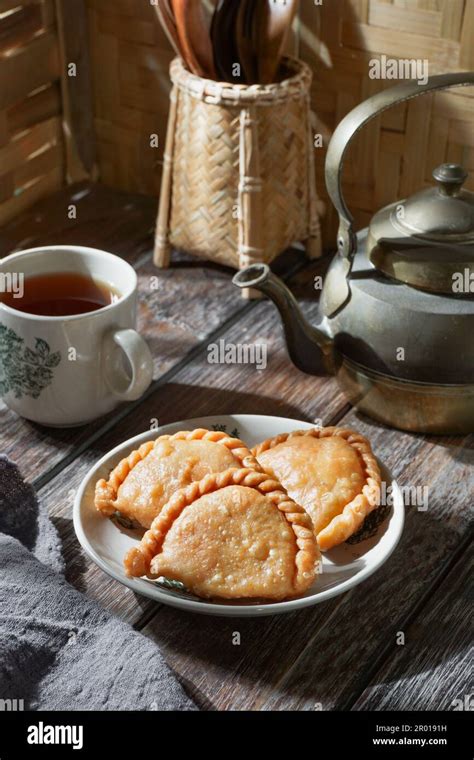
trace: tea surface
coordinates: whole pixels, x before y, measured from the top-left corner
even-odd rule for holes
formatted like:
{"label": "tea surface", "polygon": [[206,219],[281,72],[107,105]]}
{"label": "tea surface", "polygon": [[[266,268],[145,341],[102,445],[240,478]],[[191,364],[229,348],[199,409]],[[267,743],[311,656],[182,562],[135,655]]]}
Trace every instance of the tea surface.
{"label": "tea surface", "polygon": [[52,273],[26,277],[21,289],[17,280],[14,291],[0,292],[0,301],[10,307],[22,312],[42,316],[69,316],[85,314],[101,309],[115,302],[120,297],[117,291],[109,285],[97,280],[86,274],[70,272]]}

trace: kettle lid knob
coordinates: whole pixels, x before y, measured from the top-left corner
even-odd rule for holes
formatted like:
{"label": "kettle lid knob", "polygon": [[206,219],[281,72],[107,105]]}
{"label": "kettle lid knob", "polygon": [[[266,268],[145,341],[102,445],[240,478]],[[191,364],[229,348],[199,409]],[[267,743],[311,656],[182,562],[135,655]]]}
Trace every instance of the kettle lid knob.
{"label": "kettle lid knob", "polygon": [[369,229],[368,256],[375,267],[394,279],[428,291],[453,295],[453,276],[466,270],[474,274],[474,193],[462,188],[469,174],[461,165],[453,163],[443,163],[432,172],[437,186],[424,189],[405,200],[396,202],[382,209],[372,218]]}
{"label": "kettle lid knob", "polygon": [[432,175],[439,186],[439,190],[442,194],[452,196],[458,194],[462,186],[468,177],[468,173],[461,165],[452,163],[444,163],[434,169]]}

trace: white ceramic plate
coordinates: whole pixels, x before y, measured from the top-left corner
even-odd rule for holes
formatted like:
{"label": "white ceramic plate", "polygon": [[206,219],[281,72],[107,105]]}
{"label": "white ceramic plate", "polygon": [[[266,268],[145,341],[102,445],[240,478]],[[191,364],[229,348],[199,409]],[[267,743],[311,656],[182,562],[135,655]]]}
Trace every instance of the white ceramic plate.
{"label": "white ceramic plate", "polygon": [[192,596],[161,588],[152,581],[126,577],[122,562],[126,551],[140,539],[137,535],[120,527],[114,522],[101,516],[93,504],[95,483],[101,476],[106,478],[118,462],[145,441],[181,430],[201,428],[224,430],[244,440],[251,447],[262,440],[280,433],[313,427],[308,423],[285,418],[256,415],[232,415],[204,417],[178,422],[138,435],[115,448],[93,466],[80,485],[74,504],[74,526],[79,541],[92,560],[105,572],[134,591],[162,603],[190,611],[213,615],[236,616],[259,616],[289,612],[322,602],[353,588],[373,573],[387,560],[399,541],[404,523],[404,508],[402,492],[386,468],[382,466],[383,476],[387,486],[391,485],[392,507],[386,520],[379,525],[376,535],[358,544],[344,544],[323,555],[322,571],[309,591],[302,597],[295,600],[264,604],[215,603],[198,599]]}

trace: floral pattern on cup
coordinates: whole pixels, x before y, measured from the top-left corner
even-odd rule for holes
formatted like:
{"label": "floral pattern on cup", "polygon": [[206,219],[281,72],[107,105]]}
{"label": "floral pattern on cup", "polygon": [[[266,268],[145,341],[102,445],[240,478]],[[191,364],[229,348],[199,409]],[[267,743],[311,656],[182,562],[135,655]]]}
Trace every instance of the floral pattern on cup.
{"label": "floral pattern on cup", "polygon": [[39,397],[41,393],[54,379],[54,369],[61,363],[61,353],[57,351],[52,353],[49,344],[41,338],[35,338],[35,350],[24,345],[24,340],[11,329],[0,323],[0,394],[5,394],[12,391],[17,399],[27,395],[35,399]]}

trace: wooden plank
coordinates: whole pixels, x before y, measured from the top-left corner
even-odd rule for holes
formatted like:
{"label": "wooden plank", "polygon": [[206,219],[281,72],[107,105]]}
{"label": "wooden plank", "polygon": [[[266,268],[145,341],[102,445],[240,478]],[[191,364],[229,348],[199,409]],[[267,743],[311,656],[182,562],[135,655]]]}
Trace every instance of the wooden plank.
{"label": "wooden plank", "polygon": [[57,143],[44,148],[29,158],[29,160],[21,164],[13,173],[15,193],[19,191],[24,187],[28,185],[34,180],[56,170],[58,171],[61,177],[64,171],[63,162],[64,158],[62,146]]}
{"label": "wooden plank", "polygon": [[122,66],[120,69],[120,77],[122,85],[129,85],[141,88],[148,88],[152,90],[156,83],[156,75],[149,69],[143,66],[139,65],[128,64],[127,66]]}
{"label": "wooden plank", "polygon": [[14,182],[13,174],[11,171],[10,173],[0,176],[0,204],[8,200],[13,196],[15,187]]}
{"label": "wooden plank", "polygon": [[116,103],[108,102],[107,108],[102,107],[97,110],[96,117],[104,126],[104,131],[110,125],[127,129],[136,133],[149,135],[157,130],[157,121],[167,124],[168,102],[163,100],[158,103],[154,101],[158,108],[156,111],[150,112],[130,108],[122,103]]}
{"label": "wooden plank", "polygon": [[23,6],[19,5],[16,9],[0,19],[0,56],[4,55],[9,52],[14,48],[26,44],[42,27],[42,20],[41,7],[38,5],[31,5]]}
{"label": "wooden plank", "polygon": [[[469,149],[461,143],[450,141],[447,148],[447,161],[450,163],[454,163],[459,164],[466,168],[468,163]],[[473,190],[472,189],[474,185],[474,178],[470,177],[465,181],[464,188]]]}
{"label": "wooden plank", "polygon": [[[95,115],[101,118],[109,118],[120,102],[119,79],[117,75],[119,63],[118,54],[118,41],[110,37],[96,34],[91,39],[91,56],[93,71],[101,71],[100,76],[93,76],[93,90]],[[90,13],[90,26],[94,23],[95,14]]]}
{"label": "wooden plank", "polygon": [[465,166],[468,171],[473,171],[474,169],[474,148],[469,148],[466,152],[466,162]]}
{"label": "wooden plank", "polygon": [[141,66],[157,73],[158,75],[164,73],[168,76],[169,63],[173,56],[168,46],[161,50],[155,46],[151,46],[141,45],[132,41],[119,39],[118,44],[120,65],[127,64],[134,66]]}
{"label": "wooden plank", "polygon": [[0,111],[0,148],[7,144],[9,140],[9,135],[6,115],[6,111]]}
{"label": "wooden plank", "polygon": [[[435,584],[442,567],[459,545],[468,528],[467,494],[474,487],[472,438],[426,438],[386,429],[351,412],[339,424],[352,426],[370,438],[379,457],[386,462],[403,485],[429,487],[429,505],[426,513],[411,507],[407,509],[407,522],[400,545],[387,563],[371,578],[348,594],[299,613],[255,621],[219,619],[187,614],[162,607],[143,631],[161,647],[173,668],[217,709],[292,710],[337,709],[357,698],[359,689],[365,685],[372,666],[385,656],[386,648],[394,647],[396,632],[402,629],[409,612]],[[233,647],[231,637],[235,630],[241,633],[241,646]]]}
{"label": "wooden plank", "polygon": [[407,105],[405,102],[394,107],[390,108],[381,115],[381,124],[383,129],[401,132],[404,132],[406,127]]}
{"label": "wooden plank", "polygon": [[[138,87],[123,81],[121,85],[121,104],[127,108],[136,109],[147,114],[156,114],[161,112],[160,126],[162,132],[166,133],[167,117],[163,113],[166,107],[167,101],[167,93],[164,89],[161,91],[151,91],[142,87]],[[167,76],[164,69],[160,77],[163,79]]]}
{"label": "wooden plank", "polygon": [[[443,2],[441,6],[442,12],[442,19],[441,36],[448,39],[459,40],[462,32],[465,9],[465,0],[449,0],[449,2]],[[468,21],[466,17],[465,24]]]}
{"label": "wooden plank", "polygon": [[[139,12],[141,14],[151,12],[151,8],[147,8],[148,4],[149,3],[137,4],[136,0],[114,0],[113,6],[115,13],[123,14],[131,17],[130,20],[131,24]],[[87,0],[87,6],[94,8],[105,8],[110,7],[110,3],[106,0]]]}
{"label": "wooden plank", "polygon": [[59,53],[57,40],[54,34],[48,32],[37,37],[24,47],[20,48],[13,54],[6,57],[0,58],[0,108],[4,108],[23,99],[30,93],[42,86],[59,79],[60,73]]}
{"label": "wooden plank", "polygon": [[399,199],[398,192],[398,181],[400,176],[401,162],[400,156],[396,151],[392,151],[381,149],[380,154],[380,164],[383,165],[383,170],[376,173],[375,185],[374,192],[376,205],[380,208]]}
{"label": "wooden plank", "polygon": [[0,225],[4,225],[15,219],[26,210],[40,200],[53,194],[61,187],[63,180],[63,172],[59,167],[46,175],[37,179],[30,185],[22,189],[21,193],[4,202],[0,207]]}
{"label": "wooden plank", "polygon": [[396,646],[391,656],[354,705],[355,710],[439,710],[472,709],[472,694],[471,690],[473,625],[472,620],[472,580],[474,568],[474,547],[472,544],[454,566],[447,577],[430,599],[422,614],[416,617],[404,630],[404,643]]}
{"label": "wooden plank", "polygon": [[434,104],[434,109],[437,116],[464,121],[471,123],[474,117],[474,99],[468,95],[470,91],[474,95],[474,87],[463,87],[456,90],[438,92],[433,94]]}
{"label": "wooden plank", "polygon": [[103,34],[108,34],[120,39],[152,46],[161,45],[166,49],[167,45],[167,39],[162,29],[155,16],[155,12],[152,11],[147,18],[136,16],[132,19],[127,15],[116,13],[111,7],[102,9],[101,7],[97,9],[97,18],[98,30]]}
{"label": "wooden plank", "polygon": [[32,127],[14,140],[10,141],[7,145],[0,149],[0,171],[2,174],[15,169],[28,159],[30,155],[36,152],[44,146],[50,144],[58,144],[61,140],[61,124],[59,118],[54,117]]}
{"label": "wooden plank", "polygon": [[[380,136],[380,152],[387,153],[394,153],[400,158],[401,154],[403,154],[405,143],[405,137],[403,133],[382,129]],[[383,168],[376,174],[379,176],[385,174],[385,164],[382,164]]]}
{"label": "wooden plank", "polygon": [[[66,163],[68,180],[74,182],[89,178],[95,179],[97,174],[96,165],[96,152],[93,113],[87,17],[83,0],[56,0],[56,5],[61,63],[61,85],[65,131]],[[70,70],[73,65],[74,71]]]}
{"label": "wooden plank", "polygon": [[466,0],[460,43],[461,47],[460,49],[459,64],[461,68],[465,68],[469,70],[474,68],[474,0]]}
{"label": "wooden plank", "polygon": [[39,0],[0,0],[0,14],[3,14],[18,8],[19,5],[24,6],[37,5]]}
{"label": "wooden plank", "polygon": [[[12,221],[0,231],[0,257],[25,248],[43,245],[66,244],[88,245],[103,248],[119,255],[125,256],[133,263],[150,249],[156,208],[156,200],[133,194],[119,193],[99,185],[83,183],[63,189]],[[75,218],[68,213],[72,203],[77,211]]]}
{"label": "wooden plank", "polygon": [[369,7],[368,20],[369,24],[376,27],[383,27],[400,32],[405,32],[438,38],[445,35],[441,34],[443,18],[441,12],[424,10],[414,7],[405,7],[402,15],[398,7],[384,3],[375,2],[372,0]]}
{"label": "wooden plank", "polygon": [[429,134],[432,109],[432,98],[429,94],[422,98],[416,98],[408,103],[407,122],[405,137],[405,149],[403,154],[402,171],[400,179],[400,194],[403,199],[418,190],[420,181],[424,174],[428,149]]}
{"label": "wooden plank", "polygon": [[[71,582],[81,586],[89,595],[130,622],[136,625],[153,606],[108,578],[83,555],[76,541],[71,520],[71,496],[89,468],[97,459],[119,443],[149,428],[152,421],[157,420],[162,424],[197,416],[248,412],[254,410],[262,414],[277,415],[309,420],[320,418],[327,422],[341,413],[345,403],[333,379],[309,377],[298,372],[288,360],[277,313],[272,305],[260,302],[219,337],[229,343],[260,341],[268,347],[268,366],[263,372],[246,365],[222,366],[210,365],[207,360],[207,346],[169,382],[159,388],[110,431],[81,453],[80,457],[66,468],[41,491],[41,498],[58,526],[66,551],[66,558],[70,565],[68,576]],[[315,318],[316,303],[307,302],[305,309],[309,316]],[[302,288],[303,275],[295,284]],[[201,301],[203,317],[206,307]],[[190,294],[190,301],[197,299]],[[165,302],[160,308],[168,308]],[[264,375],[264,383],[258,379]],[[308,292],[308,281],[304,288]]]}
{"label": "wooden plank", "polygon": [[42,21],[44,29],[48,30],[52,30],[56,29],[57,25],[56,13],[55,4],[55,0],[41,0],[41,5]]}
{"label": "wooden plank", "polygon": [[42,88],[8,109],[6,113],[7,126],[9,135],[13,136],[17,133],[60,114],[61,112],[61,100],[59,86],[57,82]]}
{"label": "wooden plank", "polygon": [[371,26],[362,23],[348,22],[342,24],[342,42],[345,46],[366,51],[381,53],[398,58],[410,58],[414,57],[431,60],[436,63],[437,69],[443,68],[452,69],[459,60],[460,46],[458,42],[440,38],[426,37],[421,34],[415,34],[405,31],[394,34],[392,29],[386,29]]}
{"label": "wooden plank", "polygon": [[124,127],[118,126],[110,122],[106,122],[99,118],[95,118],[95,122],[98,139],[103,142],[109,142],[115,145],[115,147],[121,144],[128,150],[132,150],[135,144],[136,133]]}
{"label": "wooden plank", "polygon": [[464,146],[474,146],[474,131],[472,128],[472,123],[455,119],[451,119],[449,125],[448,141],[459,143]]}
{"label": "wooden plank", "polygon": [[[373,207],[373,189],[375,185],[376,177],[381,168],[379,162],[374,160],[374,155],[378,157],[381,125],[381,115],[371,119],[365,127],[357,133],[348,154],[353,157],[351,164],[357,168],[357,173],[353,180],[355,186],[360,186],[360,192],[364,195],[369,189],[369,198],[367,202],[362,201],[359,207],[370,211]],[[384,83],[366,78],[361,82],[360,101],[364,101],[382,89]]]}

